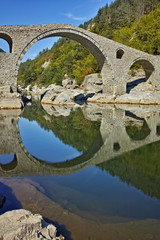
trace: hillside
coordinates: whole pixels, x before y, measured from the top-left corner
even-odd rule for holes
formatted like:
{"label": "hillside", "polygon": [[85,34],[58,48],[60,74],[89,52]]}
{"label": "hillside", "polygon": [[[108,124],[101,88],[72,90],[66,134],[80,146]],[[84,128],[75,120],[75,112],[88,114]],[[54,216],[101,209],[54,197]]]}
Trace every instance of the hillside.
{"label": "hillside", "polygon": [[[80,25],[80,27],[109,38],[132,47],[156,55],[160,54],[160,0],[115,0],[109,7],[107,3],[105,7],[100,9],[94,19],[91,19],[83,24]],[[85,76],[91,73],[99,72],[99,68],[95,59],[91,53],[77,42],[64,38],[60,38],[53,46],[50,50],[44,49],[35,60],[28,60],[24,63],[21,64],[17,83],[25,87],[30,84],[32,85],[36,84],[40,86],[47,86],[53,83],[62,85],[61,84],[65,74],[76,80],[77,84],[81,84]]]}

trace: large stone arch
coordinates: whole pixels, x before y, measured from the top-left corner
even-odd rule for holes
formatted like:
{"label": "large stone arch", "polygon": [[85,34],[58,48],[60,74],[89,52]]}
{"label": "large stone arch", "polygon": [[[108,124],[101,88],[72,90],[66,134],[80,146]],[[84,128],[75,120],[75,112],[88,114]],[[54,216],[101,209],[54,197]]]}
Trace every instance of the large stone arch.
{"label": "large stone arch", "polygon": [[12,49],[13,43],[12,39],[9,35],[4,32],[0,32],[0,38],[5,40],[8,44],[9,46],[10,53],[12,53]]}
{"label": "large stone arch", "polygon": [[102,48],[100,44],[93,38],[87,34],[83,31],[79,31],[81,29],[73,28],[58,27],[38,34],[29,41],[27,45],[26,44],[18,57],[18,59],[16,65],[16,70],[15,75],[17,78],[20,64],[25,54],[33,44],[40,40],[50,37],[58,37],[56,36],[69,38],[78,42],[91,52],[97,61],[99,65],[101,72],[103,82],[103,86],[104,92],[108,92],[112,93],[113,91],[112,87],[113,88],[112,84],[108,84],[110,81],[114,79],[113,68],[112,70],[111,64],[106,53]]}

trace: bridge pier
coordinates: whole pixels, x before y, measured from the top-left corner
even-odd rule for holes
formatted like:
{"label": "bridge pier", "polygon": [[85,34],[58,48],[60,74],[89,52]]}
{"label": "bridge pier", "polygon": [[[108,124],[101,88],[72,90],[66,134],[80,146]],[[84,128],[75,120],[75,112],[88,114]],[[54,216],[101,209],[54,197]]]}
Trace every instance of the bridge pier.
{"label": "bridge pier", "polygon": [[0,86],[10,86],[14,92],[17,91],[17,77],[15,75],[15,71],[17,59],[17,55],[13,53],[0,53]]}

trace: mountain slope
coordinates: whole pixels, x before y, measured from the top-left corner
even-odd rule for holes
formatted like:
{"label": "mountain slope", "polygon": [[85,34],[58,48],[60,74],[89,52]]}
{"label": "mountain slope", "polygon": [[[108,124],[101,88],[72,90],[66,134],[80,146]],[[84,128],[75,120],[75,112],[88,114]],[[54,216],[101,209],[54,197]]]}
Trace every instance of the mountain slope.
{"label": "mountain slope", "polygon": [[[109,38],[132,47],[152,54],[160,54],[160,0],[115,0],[109,7],[107,3],[106,6],[100,9],[94,19],[92,19],[79,26],[93,32]],[[35,60],[29,60],[26,62],[21,64],[17,83],[24,86],[37,84],[41,86],[47,86],[53,83],[60,85],[66,73],[70,78],[74,78],[79,86],[86,75],[92,73],[100,71],[98,65],[92,54],[86,49],[78,43],[64,38],[62,38],[56,42],[50,50],[43,50]]]}

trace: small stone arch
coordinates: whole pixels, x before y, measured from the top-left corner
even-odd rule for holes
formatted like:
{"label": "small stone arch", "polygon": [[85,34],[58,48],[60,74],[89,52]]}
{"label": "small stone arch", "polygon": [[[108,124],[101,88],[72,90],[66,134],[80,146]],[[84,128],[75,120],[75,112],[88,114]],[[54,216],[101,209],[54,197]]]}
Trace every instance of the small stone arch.
{"label": "small stone arch", "polygon": [[124,50],[121,48],[119,49],[117,49],[116,56],[117,59],[122,59],[122,58],[124,54]]}
{"label": "small stone arch", "polygon": [[9,52],[12,53],[12,49],[13,43],[12,39],[8,34],[1,32],[0,33],[0,38],[5,40],[8,44],[9,46]]}
{"label": "small stone arch", "polygon": [[[16,64],[16,72],[15,76],[18,76],[18,72],[20,64],[25,54],[32,45],[38,41],[49,37],[58,37],[56,36],[69,38],[80,43],[81,44],[87,49],[90,51],[97,61],[99,65],[101,72],[103,83],[105,85],[107,85],[105,83],[111,80],[113,80],[114,77],[113,72],[110,61],[109,61],[108,57],[105,52],[96,40],[82,31],[79,30],[81,29],[67,28],[60,27],[58,28],[52,29],[43,33],[40,34],[31,40],[23,49],[21,53],[18,58],[18,60]],[[105,87],[105,91],[107,91],[107,88]]]}
{"label": "small stone arch", "polygon": [[150,60],[143,58],[138,58],[133,61],[132,62],[129,66],[128,71],[129,73],[129,71],[133,65],[137,63],[137,65],[138,63],[140,67],[141,66],[144,71],[144,75],[143,73],[142,76],[138,76],[137,79],[128,79],[127,82],[126,92],[129,93],[131,89],[137,86],[143,82],[145,82],[149,80],[150,80],[151,83],[154,75],[155,69],[154,65]]}
{"label": "small stone arch", "polygon": [[143,58],[139,58],[135,59],[129,66],[129,70],[133,64],[138,63],[142,66],[145,72],[146,78],[147,81],[151,76],[155,69],[154,65],[150,60]]}
{"label": "small stone arch", "polygon": [[149,60],[148,59],[144,59],[138,58],[139,59],[135,59],[130,66],[130,67],[135,63],[137,62],[138,63],[142,66],[144,70],[146,75],[146,79],[148,80],[153,72],[154,72],[155,68],[153,63]]}

